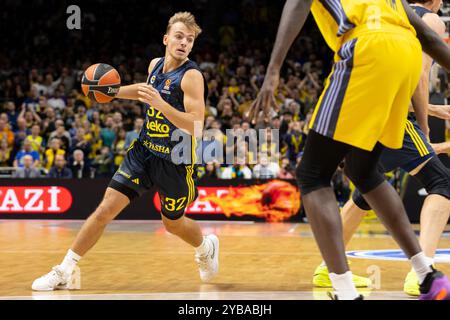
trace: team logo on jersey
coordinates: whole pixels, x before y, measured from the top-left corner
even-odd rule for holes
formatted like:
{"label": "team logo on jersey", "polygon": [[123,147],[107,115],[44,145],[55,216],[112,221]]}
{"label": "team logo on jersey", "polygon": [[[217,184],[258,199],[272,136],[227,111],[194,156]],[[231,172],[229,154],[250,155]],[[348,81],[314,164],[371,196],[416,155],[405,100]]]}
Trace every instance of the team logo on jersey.
{"label": "team logo on jersey", "polygon": [[170,89],[171,79],[167,79],[165,82],[164,90],[168,90]]}
{"label": "team logo on jersey", "polygon": [[156,77],[157,76],[153,75],[150,80],[150,84],[153,84],[155,82],[156,78]]}

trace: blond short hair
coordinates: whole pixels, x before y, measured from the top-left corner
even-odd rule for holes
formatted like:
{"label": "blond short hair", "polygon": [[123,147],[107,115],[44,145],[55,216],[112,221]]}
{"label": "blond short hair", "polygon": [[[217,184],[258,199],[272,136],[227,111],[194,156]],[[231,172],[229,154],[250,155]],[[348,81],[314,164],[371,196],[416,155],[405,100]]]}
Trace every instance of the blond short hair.
{"label": "blond short hair", "polygon": [[187,27],[193,31],[194,31],[195,37],[196,39],[198,36],[202,31],[202,30],[197,23],[196,24],[195,17],[189,12],[179,12],[175,14],[174,14],[169,20],[166,32],[168,34],[170,29],[175,23],[180,22],[184,23]]}

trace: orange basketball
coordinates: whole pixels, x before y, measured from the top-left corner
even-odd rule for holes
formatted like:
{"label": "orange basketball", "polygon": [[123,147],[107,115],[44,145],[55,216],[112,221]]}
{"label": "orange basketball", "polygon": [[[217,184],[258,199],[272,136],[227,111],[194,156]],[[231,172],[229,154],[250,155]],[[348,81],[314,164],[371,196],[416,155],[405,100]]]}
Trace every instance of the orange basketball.
{"label": "orange basketball", "polygon": [[97,63],[87,68],[83,75],[81,82],[82,92],[87,96],[96,101],[100,103],[106,103],[111,101],[117,94],[119,90],[121,81],[119,74],[116,69],[109,65],[101,63]]}

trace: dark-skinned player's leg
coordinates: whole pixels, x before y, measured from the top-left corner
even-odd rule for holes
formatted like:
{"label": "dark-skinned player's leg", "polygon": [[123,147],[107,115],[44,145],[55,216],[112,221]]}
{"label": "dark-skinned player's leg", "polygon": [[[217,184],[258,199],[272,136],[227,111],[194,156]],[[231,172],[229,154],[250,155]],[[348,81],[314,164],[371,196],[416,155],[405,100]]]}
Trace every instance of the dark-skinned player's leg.
{"label": "dark-skinned player's leg", "polygon": [[356,289],[352,281],[352,276],[348,266],[346,258],[342,232],[342,224],[336,199],[333,191],[330,185],[331,179],[337,167],[351,149],[349,145],[335,141],[310,130],[301,162],[297,169],[297,178],[301,191],[303,204],[315,238],[323,258],[330,272],[330,276],[335,290],[340,299],[354,299],[358,297]]}

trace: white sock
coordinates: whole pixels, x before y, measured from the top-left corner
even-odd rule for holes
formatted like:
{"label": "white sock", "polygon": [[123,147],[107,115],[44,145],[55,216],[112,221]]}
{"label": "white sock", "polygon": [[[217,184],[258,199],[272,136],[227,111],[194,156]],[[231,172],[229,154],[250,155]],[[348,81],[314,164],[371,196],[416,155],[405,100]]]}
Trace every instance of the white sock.
{"label": "white sock", "polygon": [[67,274],[72,274],[73,270],[81,258],[81,257],[70,249],[67,252],[66,256],[65,256],[63,261],[60,265],[60,268]]}
{"label": "white sock", "polygon": [[359,296],[355,286],[352,280],[352,271],[347,271],[346,273],[342,274],[329,273],[329,276],[336,294],[339,300],[353,300]]}
{"label": "white sock", "polygon": [[204,235],[203,240],[203,241],[201,245],[195,248],[196,254],[202,256],[208,254],[211,248],[210,241]]}
{"label": "white sock", "polygon": [[412,266],[417,275],[420,285],[424,280],[425,278],[428,273],[432,272],[431,265],[430,267],[429,261],[423,252],[420,252],[414,256],[410,258],[412,265]]}

